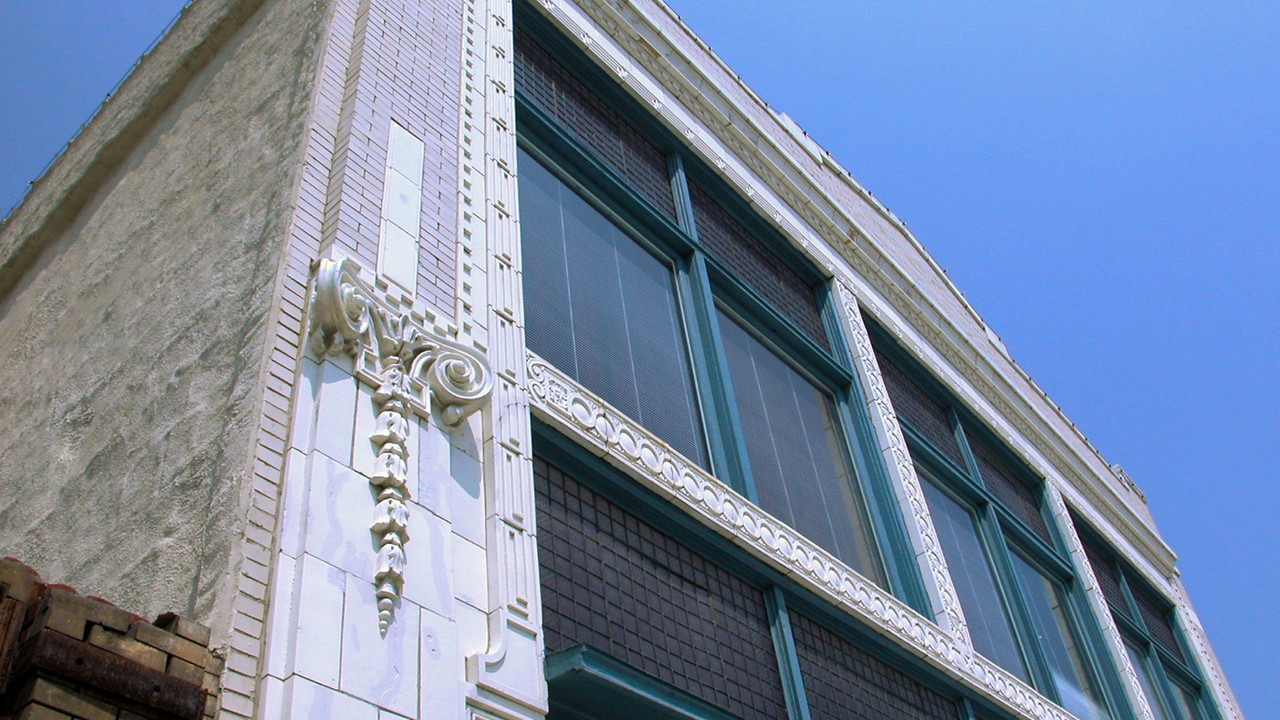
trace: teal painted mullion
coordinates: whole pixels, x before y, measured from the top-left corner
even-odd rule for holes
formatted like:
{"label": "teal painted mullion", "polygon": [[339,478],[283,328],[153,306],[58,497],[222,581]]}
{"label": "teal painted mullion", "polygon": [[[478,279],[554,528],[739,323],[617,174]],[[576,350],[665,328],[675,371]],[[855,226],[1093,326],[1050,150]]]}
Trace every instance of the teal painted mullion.
{"label": "teal painted mullion", "polygon": [[1175,696],[1176,690],[1172,687],[1172,682],[1166,673],[1156,648],[1157,644],[1151,641],[1148,645],[1145,655],[1156,692],[1161,694],[1163,703],[1168,710],[1168,716],[1182,720],[1197,720],[1194,718],[1186,718],[1177,710],[1180,706]]}
{"label": "teal painted mullion", "polygon": [[1011,552],[991,506],[988,505],[979,512],[979,525],[982,531],[984,541],[989,547],[993,571],[1000,595],[1003,599],[1015,640],[1019,645],[1031,685],[1037,688],[1041,694],[1057,702],[1061,702],[1040,643],[1036,641],[1034,624],[1021,591],[1017,576],[1012,566]]}
{"label": "teal painted mullion", "polygon": [[[676,278],[704,430],[713,474],[733,484],[732,479],[744,476],[734,449],[735,443],[726,433],[727,418],[733,415],[734,408],[726,403],[723,390],[724,380],[717,371],[715,358],[720,356],[719,341],[714,321],[707,311],[710,295],[704,272],[698,271],[698,252],[677,262]],[[668,162],[671,185],[679,224],[696,246],[697,238],[682,160],[674,154]]]}
{"label": "teal painted mullion", "polygon": [[[1128,694],[1121,679],[1121,673],[1112,656],[1103,629],[1102,619],[1095,614],[1085,592],[1082,575],[1078,575],[1069,555],[1067,562],[1071,572],[1071,579],[1064,588],[1070,620],[1081,639],[1078,644],[1086,653],[1087,668],[1104,699],[1112,718],[1131,720],[1137,717],[1137,709],[1131,706]],[[1068,513],[1063,521],[1070,527],[1061,527],[1055,522],[1050,525],[1058,535],[1061,547],[1067,547],[1066,536],[1073,532],[1079,534],[1080,530],[1074,527],[1073,515]],[[1110,612],[1108,602],[1103,598],[1104,612]],[[1081,558],[1087,564],[1089,559]],[[1100,567],[1099,572],[1106,570]]]}
{"label": "teal painted mullion", "polygon": [[934,617],[914,554],[911,550],[904,518],[878,450],[874,434],[865,412],[856,412],[852,406],[866,408],[856,382],[847,391],[836,394],[836,406],[849,454],[854,464],[855,478],[861,488],[874,537],[886,576],[895,595],[925,617]]}
{"label": "teal painted mullion", "polygon": [[1128,696],[1121,681],[1121,675],[1108,650],[1100,621],[1091,610],[1081,582],[1073,582],[1062,589],[1067,599],[1066,607],[1070,621],[1077,634],[1077,646],[1085,652],[1086,670],[1101,694],[1111,717],[1131,719],[1136,717],[1136,710],[1130,706]]}
{"label": "teal painted mullion", "polygon": [[948,418],[952,425],[952,429],[964,460],[966,473],[965,480],[972,488],[979,489],[981,495],[989,501],[993,499],[987,490],[981,476],[975,455],[967,439],[967,434],[959,415],[953,407],[947,409]]}
{"label": "teal painted mullion", "polygon": [[802,673],[787,609],[784,593],[776,586],[771,586],[765,593],[766,604],[786,703],[789,720],[811,720],[809,707],[804,687]]}
{"label": "teal painted mullion", "polygon": [[836,300],[834,281],[828,280],[822,287],[819,297],[821,315],[834,356],[853,376],[851,382],[835,393],[837,408],[840,413],[847,446],[854,463],[856,481],[860,484],[875,541],[892,590],[896,596],[926,617],[935,617],[911,546],[904,517],[879,448],[860,381],[860,366],[856,362],[839,316],[843,309]]}
{"label": "teal painted mullion", "polygon": [[708,384],[716,409],[714,426],[709,422],[710,433],[714,433],[724,462],[724,470],[717,473],[718,477],[742,493],[755,504],[759,502],[744,441],[745,436],[739,419],[727,359],[715,312],[715,300],[707,270],[705,254],[695,251],[689,265],[689,275],[692,292],[691,308],[700,330],[701,341],[696,361],[708,378]]}

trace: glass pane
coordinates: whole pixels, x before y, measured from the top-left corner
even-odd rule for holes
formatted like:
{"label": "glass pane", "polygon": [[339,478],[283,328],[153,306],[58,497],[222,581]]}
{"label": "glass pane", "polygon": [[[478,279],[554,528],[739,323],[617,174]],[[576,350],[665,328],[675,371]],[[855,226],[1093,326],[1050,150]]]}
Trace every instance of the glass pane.
{"label": "glass pane", "polygon": [[671,270],[522,149],[518,159],[526,339],[529,348],[669,443],[676,450],[705,468],[706,452]]}
{"label": "glass pane", "polygon": [[1048,579],[1018,555],[1012,555],[1011,560],[1030,615],[1037,640],[1045,656],[1063,707],[1082,720],[1100,719],[1109,717],[1090,680],[1081,651],[1076,645],[1065,608],[1062,588]]}
{"label": "glass pane", "polygon": [[718,319],[759,505],[861,573],[884,586],[884,577],[867,523],[863,502],[845,454],[832,399],[800,374],[721,311]]}
{"label": "glass pane", "polygon": [[922,486],[938,537],[976,650],[1023,680],[1027,680],[1027,674],[1001,599],[997,590],[993,574],[977,533],[974,519],[969,511],[936,486],[926,475],[922,474]]}
{"label": "glass pane", "polygon": [[1175,683],[1174,686],[1174,695],[1185,720],[1201,720],[1202,716],[1199,710],[1200,704],[1197,694]]}
{"label": "glass pane", "polygon": [[1138,677],[1144,695],[1150,707],[1155,720],[1171,720],[1169,716],[1163,709],[1163,703],[1155,689],[1155,685],[1141,652],[1126,643],[1126,651]]}

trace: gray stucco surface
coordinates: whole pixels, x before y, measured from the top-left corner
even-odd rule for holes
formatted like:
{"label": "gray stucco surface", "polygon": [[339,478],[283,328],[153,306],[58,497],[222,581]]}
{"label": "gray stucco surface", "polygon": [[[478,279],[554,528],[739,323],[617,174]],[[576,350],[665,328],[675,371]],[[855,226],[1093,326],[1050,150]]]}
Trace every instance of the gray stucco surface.
{"label": "gray stucco surface", "polygon": [[[67,583],[146,616],[173,610],[214,627],[216,644],[228,626],[249,489],[269,323],[284,251],[319,54],[331,4],[321,0],[274,0],[265,3],[153,121],[127,157],[102,178],[87,203],[9,286],[0,303],[0,494],[0,554],[16,557],[41,571],[47,580]],[[23,242],[11,222],[5,244]]]}

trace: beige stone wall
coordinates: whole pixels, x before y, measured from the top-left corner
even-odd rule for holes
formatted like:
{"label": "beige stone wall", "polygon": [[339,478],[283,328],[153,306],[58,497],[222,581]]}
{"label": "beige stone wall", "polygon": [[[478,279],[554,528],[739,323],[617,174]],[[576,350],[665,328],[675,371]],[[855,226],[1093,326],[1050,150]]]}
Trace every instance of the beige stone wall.
{"label": "beige stone wall", "polygon": [[[6,278],[0,284],[0,458],[0,551],[42,568],[47,576],[148,615],[173,610],[214,627],[216,645],[228,629],[251,494],[250,486],[275,323],[273,313],[299,176],[305,125],[311,113],[317,64],[331,11],[326,0],[198,1],[34,193],[0,232]],[[129,152],[111,163],[81,152],[88,142]]]}

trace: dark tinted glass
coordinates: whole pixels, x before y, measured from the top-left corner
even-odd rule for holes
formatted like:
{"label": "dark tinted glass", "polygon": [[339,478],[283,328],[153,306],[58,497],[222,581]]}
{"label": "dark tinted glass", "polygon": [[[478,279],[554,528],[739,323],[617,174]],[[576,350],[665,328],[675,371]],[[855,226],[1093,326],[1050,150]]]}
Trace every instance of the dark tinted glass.
{"label": "dark tinted glass", "polygon": [[706,452],[671,270],[523,150],[519,156],[519,182],[527,344],[529,348],[656,434],[696,463],[706,466]]}
{"label": "dark tinted glass", "polygon": [[1130,586],[1143,621],[1153,640],[1179,660],[1183,659],[1172,622],[1172,609],[1156,592],[1137,581],[1131,581]]}
{"label": "dark tinted glass", "polygon": [[938,537],[976,650],[1023,680],[1027,679],[1025,668],[995,583],[994,576],[976,530],[974,519],[969,511],[936,486],[926,476],[922,476],[922,486]]}
{"label": "dark tinted glass", "polygon": [[884,585],[883,573],[875,555],[862,501],[840,439],[832,399],[806,379],[721,311],[718,317],[755,488],[762,507],[863,574]]}
{"label": "dark tinted glass", "polygon": [[551,653],[583,643],[745,720],[776,720],[788,717],[763,592],[656,529],[554,466],[536,457],[534,465],[538,533],[537,537],[546,650]]}
{"label": "dark tinted glass", "polygon": [[543,110],[557,120],[559,127],[578,139],[659,212],[671,220],[675,218],[674,203],[665,156],[624,119],[615,107],[595,94],[527,34],[518,30],[515,34],[515,86]]}
{"label": "dark tinted glass", "polygon": [[[1116,564],[1110,552],[1100,547],[1086,536],[1082,536],[1081,540],[1087,558],[1098,580],[1100,588],[1104,596],[1114,611],[1118,610],[1128,616],[1127,603],[1120,585]],[[1073,515],[1072,518],[1077,527],[1082,527],[1083,523]]]}
{"label": "dark tinted glass", "polygon": [[1011,560],[1029,612],[1038,643],[1045,656],[1063,707],[1080,720],[1100,720],[1109,717],[1090,679],[1081,650],[1077,645],[1066,608],[1063,589],[1043,575],[1021,557],[1013,554]]}
{"label": "dark tinted glass", "polygon": [[814,288],[735,219],[733,215],[701,188],[691,182],[690,192],[698,238],[711,256],[721,263],[739,279],[765,298],[774,308],[793,322],[807,335],[823,348],[829,347]]}
{"label": "dark tinted glass", "polygon": [[1029,526],[1033,532],[1047,542],[1052,543],[1046,523],[1039,507],[1038,498],[1039,490],[1031,487],[1019,479],[1016,475],[985,442],[970,437],[969,441],[972,448],[985,486],[1000,500],[1001,504]]}
{"label": "dark tinted glass", "polygon": [[961,468],[966,467],[961,451],[945,407],[936,401],[913,381],[896,365],[877,351],[876,356],[894,410],[900,420],[925,437],[941,453]]}

